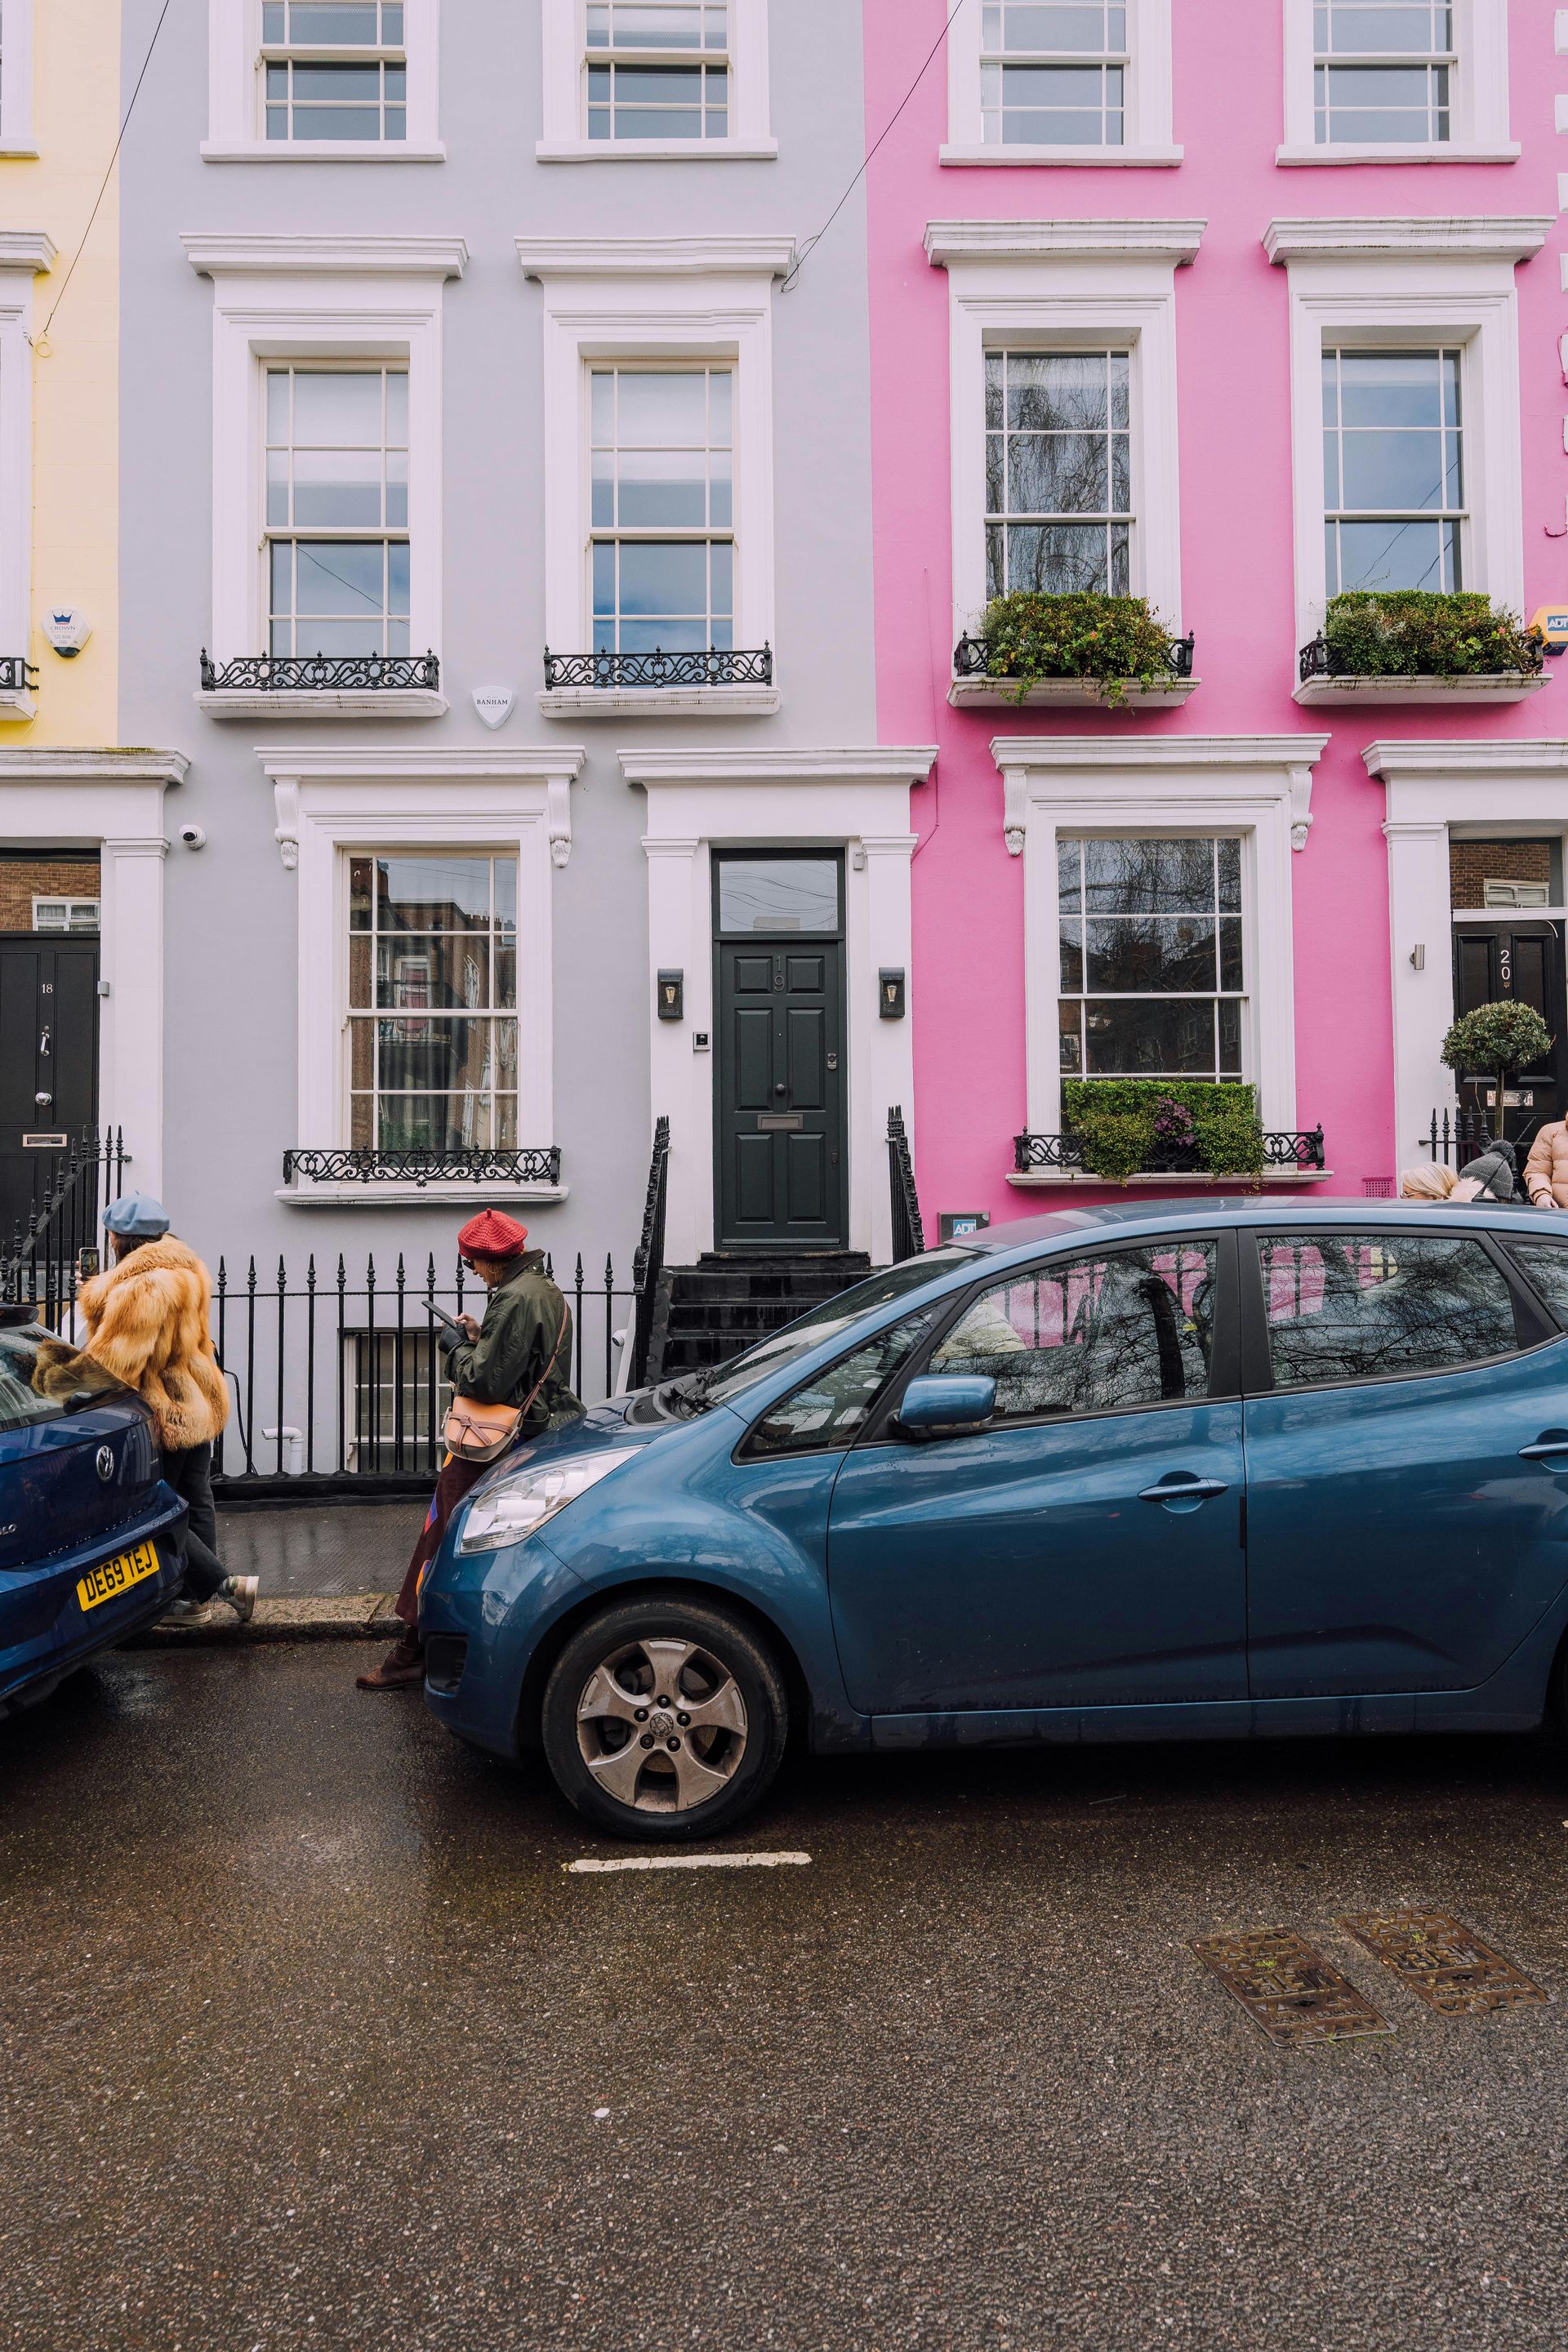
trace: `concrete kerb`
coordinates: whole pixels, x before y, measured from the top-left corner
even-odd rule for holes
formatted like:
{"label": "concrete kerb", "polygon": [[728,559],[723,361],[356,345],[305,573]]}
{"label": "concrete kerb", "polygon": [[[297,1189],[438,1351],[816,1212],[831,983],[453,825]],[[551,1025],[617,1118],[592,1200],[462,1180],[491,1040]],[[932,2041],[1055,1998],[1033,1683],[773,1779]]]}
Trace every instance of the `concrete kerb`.
{"label": "concrete kerb", "polygon": [[196,1618],[182,1622],[154,1623],[127,1646],[233,1648],[265,1643],[396,1640],[405,1630],[393,1612],[395,1596],[384,1592],[333,1597],[293,1596],[258,1599],[251,1622],[243,1625],[224,1601],[212,1601]]}

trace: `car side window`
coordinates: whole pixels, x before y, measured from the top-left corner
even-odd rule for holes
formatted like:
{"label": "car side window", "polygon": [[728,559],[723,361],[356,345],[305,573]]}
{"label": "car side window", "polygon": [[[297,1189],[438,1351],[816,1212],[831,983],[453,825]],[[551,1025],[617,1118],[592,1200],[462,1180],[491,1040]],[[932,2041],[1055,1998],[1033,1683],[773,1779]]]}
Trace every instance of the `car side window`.
{"label": "car side window", "polygon": [[1568,1245],[1547,1242],[1515,1242],[1510,1239],[1509,1249],[1558,1321],[1568,1328]]}
{"label": "car side window", "polygon": [[1518,1343],[1512,1292],[1504,1275],[1479,1240],[1387,1232],[1259,1234],[1269,1357],[1276,1390],[1455,1369],[1516,1351]]}
{"label": "car side window", "polygon": [[926,1371],[931,1375],[984,1375],[995,1380],[997,1423],[1103,1412],[1205,1397],[1208,1392],[1217,1255],[1216,1243],[1203,1239],[1073,1256],[1016,1272],[983,1292],[934,1351]]}
{"label": "car side window", "polygon": [[839,1450],[852,1444],[882,1391],[937,1320],[940,1307],[927,1307],[903,1318],[808,1380],[776,1404],[753,1426],[744,1446],[747,1458]]}
{"label": "car side window", "polygon": [[32,1386],[38,1351],[46,1334],[39,1328],[0,1329],[0,1432],[13,1432],[26,1426],[62,1418],[66,1407],[60,1398],[41,1395]]}

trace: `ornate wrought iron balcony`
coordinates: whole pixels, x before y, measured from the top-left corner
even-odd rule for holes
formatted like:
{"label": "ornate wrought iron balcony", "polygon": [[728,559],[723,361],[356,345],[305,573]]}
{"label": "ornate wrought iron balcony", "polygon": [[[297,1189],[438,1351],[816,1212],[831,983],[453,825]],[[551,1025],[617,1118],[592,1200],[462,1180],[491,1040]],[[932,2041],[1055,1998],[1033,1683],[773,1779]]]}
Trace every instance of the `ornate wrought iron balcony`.
{"label": "ornate wrought iron balcony", "polygon": [[[1299,652],[1300,682],[1304,686],[1321,680],[1364,676],[1352,668],[1321,632]],[[1416,683],[1416,673],[1390,672],[1368,681],[1394,689]],[[1543,672],[1544,646],[1537,643],[1529,668],[1510,673],[1521,679],[1540,677]],[[1461,686],[1467,677],[1503,676],[1504,672],[1459,672],[1444,675],[1442,683]]]}
{"label": "ornate wrought iron balcony", "polygon": [[559,1184],[563,1160],[560,1146],[510,1150],[391,1150],[374,1148],[293,1148],[284,1154],[284,1183],[411,1184],[470,1182],[477,1188],[490,1184]]}
{"label": "ornate wrought iron balcony", "polygon": [[218,669],[204,647],[200,656],[202,691],[243,693],[296,691],[348,692],[415,689],[435,691],[439,689],[439,661],[432,651],[421,656],[374,655],[329,656],[266,655],[238,658]]}
{"label": "ornate wrought iron balcony", "polygon": [[[1079,1138],[1070,1133],[1048,1134],[1024,1133],[1015,1138],[1016,1173],[1086,1172]],[[1265,1131],[1263,1138],[1265,1171],[1323,1172],[1326,1163],[1324,1129],[1321,1127],[1308,1131]],[[1152,1150],[1141,1173],[1154,1175],[1205,1174],[1194,1147],[1178,1150],[1158,1147]]]}
{"label": "ornate wrought iron balcony", "polygon": [[544,665],[546,690],[596,688],[677,688],[773,686],[773,659],[770,646],[758,650],[740,651],[703,650],[632,654],[598,653],[567,656],[554,655],[545,648]]}
{"label": "ornate wrought iron balcony", "polygon": [[[1020,682],[1004,667],[993,668],[993,643],[986,636],[966,635],[958,642],[953,659],[954,677],[958,679],[992,679],[1002,685]],[[1195,633],[1166,641],[1165,662],[1171,678],[1184,681],[1193,678],[1195,647]],[[1062,679],[1041,679],[1040,684],[1070,683],[1070,674],[1064,674]]]}
{"label": "ornate wrought iron balcony", "polygon": [[0,693],[23,694],[36,688],[38,683],[38,676],[36,669],[23,656],[0,656]]}

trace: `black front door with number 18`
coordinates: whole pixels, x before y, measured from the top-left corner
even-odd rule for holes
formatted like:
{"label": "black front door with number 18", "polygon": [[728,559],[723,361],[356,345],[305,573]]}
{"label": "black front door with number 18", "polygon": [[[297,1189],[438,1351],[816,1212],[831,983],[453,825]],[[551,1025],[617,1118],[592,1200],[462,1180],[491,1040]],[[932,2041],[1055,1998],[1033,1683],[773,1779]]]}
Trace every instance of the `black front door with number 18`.
{"label": "black front door with number 18", "polygon": [[721,1248],[842,1249],[846,1242],[844,965],[839,862],[819,852],[814,858],[749,857],[721,863],[717,910],[717,1245]]}

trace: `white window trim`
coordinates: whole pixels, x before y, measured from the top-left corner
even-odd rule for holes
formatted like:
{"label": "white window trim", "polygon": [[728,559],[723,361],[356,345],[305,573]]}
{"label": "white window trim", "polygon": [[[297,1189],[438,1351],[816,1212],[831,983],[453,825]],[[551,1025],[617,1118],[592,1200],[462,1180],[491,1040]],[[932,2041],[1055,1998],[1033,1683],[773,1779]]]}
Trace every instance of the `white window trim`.
{"label": "white window trim", "polygon": [[1313,769],[1331,738],[1329,736],[1121,738],[1117,736],[996,738],[990,748],[1004,782],[1004,827],[1008,851],[1024,858],[1026,1122],[1030,1133],[1059,1133],[1062,1124],[1057,1005],[1058,991],[1058,834],[1239,835],[1243,839],[1244,951],[1248,1005],[1244,1066],[1267,1129],[1291,1130],[1297,1128],[1291,856],[1309,837]]}
{"label": "white window trim", "polygon": [[722,140],[635,142],[589,141],[584,118],[583,76],[586,53],[586,0],[542,0],[543,134],[534,151],[542,163],[605,163],[773,160],[779,148],[770,131],[768,0],[731,0],[731,135]]}
{"label": "white window trim", "polygon": [[983,26],[981,0],[966,0],[948,31],[948,142],[940,149],[940,163],[955,166],[1177,166],[1184,159],[1184,149],[1173,142],[1172,0],[1129,0],[1128,40],[1131,61],[1126,72],[1123,143],[1121,147],[986,143],[982,135],[981,68]]}
{"label": "white window trim", "polygon": [[1315,136],[1314,79],[1315,51],[1313,0],[1284,0],[1285,137],[1275,159],[1281,166],[1515,162],[1522,148],[1509,136],[1508,0],[1456,0],[1456,47],[1458,58],[1450,141],[1442,142],[1316,144]]}
{"label": "white window trim", "polygon": [[929,259],[949,270],[952,385],[952,643],[978,624],[986,605],[984,362],[990,349],[1116,347],[1131,349],[1134,525],[1131,586],[1180,635],[1181,594],[1175,268],[1195,257],[1205,224],[1198,222],[931,223],[924,237]]}
{"label": "white window trim", "polygon": [[[826,846],[845,850],[849,1246],[886,1265],[892,1247],[886,1150],[887,1111],[895,1103],[913,1113],[912,1003],[903,1021],[883,1021],[877,1013],[878,971],[902,969],[914,979],[910,866],[917,837],[910,824],[910,789],[930,776],[935,747],[748,752],[743,750],[621,751],[626,780],[647,792],[649,913],[647,985],[652,1108],[671,1119],[666,1261],[687,1264],[714,1244],[714,1053],[693,1053],[693,1035],[714,1031],[711,850],[717,846]],[[657,973],[675,968],[686,973],[686,1019],[673,1024],[657,1018]]]}
{"label": "white window trim", "polygon": [[[517,250],[524,273],[543,284],[545,642],[553,653],[582,653],[592,644],[586,558],[590,472],[587,368],[595,360],[635,363],[639,357],[732,362],[735,370],[735,646],[739,650],[774,646],[773,397],[772,341],[773,280],[787,273],[795,257],[793,240],[735,237],[713,239],[518,239]],[[541,691],[538,707],[549,717],[661,715],[766,715],[781,707],[775,687]]]}
{"label": "white window trim", "polygon": [[260,46],[260,0],[208,0],[209,129],[200,152],[205,162],[354,163],[445,162],[447,150],[438,138],[439,0],[404,0],[407,75],[406,138],[403,141],[357,142],[268,141],[263,134],[258,58]]}
{"label": "white window trim", "polygon": [[1321,353],[1328,342],[1373,347],[1456,345],[1462,351],[1462,406],[1469,519],[1465,552],[1465,585],[1519,613],[1524,593],[1521,415],[1515,262],[1539,251],[1554,224],[1548,220],[1316,220],[1274,221],[1263,241],[1270,261],[1287,267],[1290,316],[1297,649],[1307,645],[1321,629],[1327,599],[1323,536]]}
{"label": "white window trim", "polygon": [[6,0],[4,34],[4,72],[0,79],[0,157],[32,158],[37,157],[34,116],[34,0]]}
{"label": "white window trim", "polygon": [[1458,1104],[1454,1078],[1440,1060],[1442,1041],[1454,1018],[1450,948],[1453,922],[1449,856],[1450,835],[1561,835],[1568,795],[1568,741],[1553,740],[1486,741],[1473,739],[1373,741],[1362,754],[1370,776],[1384,785],[1388,855],[1393,1020],[1394,1142],[1399,1164],[1428,1154],[1427,1132],[1434,1109],[1452,1112]]}
{"label": "white window trim", "polygon": [[[298,1143],[307,1147],[346,1146],[347,905],[344,868],[350,852],[445,847],[481,849],[518,856],[519,1124],[526,1145],[553,1143],[552,873],[567,862],[571,845],[570,787],[585,757],[580,748],[556,745],[539,752],[468,746],[432,752],[403,748],[259,747],[257,755],[273,786],[279,845],[285,867],[299,874],[298,968]],[[471,1184],[317,1184],[280,1188],[275,1197],[294,1206],[449,1204],[473,1199]],[[489,1186],[494,1198],[550,1202],[566,1198],[563,1185]]]}
{"label": "white window trim", "polygon": [[[35,275],[49,271],[57,257],[57,248],[46,233],[0,230],[0,656],[29,654],[32,592],[34,352],[32,346]],[[0,692],[0,719],[31,719],[36,709],[30,693],[19,690]]]}
{"label": "white window trim", "polygon": [[[79,935],[69,921],[70,910],[75,908],[92,907],[96,919],[93,929],[97,929],[101,921],[101,899],[67,893],[35,894],[32,899],[32,929],[36,933],[42,929],[46,936],[65,937]],[[39,907],[58,905],[66,908],[68,919],[65,925],[51,925],[40,927],[38,920]]]}
{"label": "white window trim", "polygon": [[[186,235],[183,241],[192,266],[214,280],[213,561],[212,654],[218,665],[267,650],[267,621],[259,538],[264,510],[263,376],[267,362],[318,358],[405,361],[409,374],[411,603],[410,644],[414,653],[440,652],[442,607],[442,301],[445,278],[461,276],[468,256],[461,239]],[[216,717],[432,717],[446,712],[447,699],[437,692],[413,689],[361,695],[196,693],[197,707]]]}

